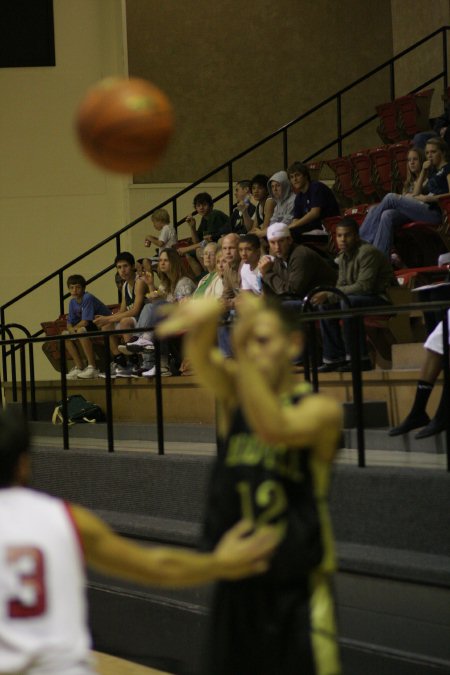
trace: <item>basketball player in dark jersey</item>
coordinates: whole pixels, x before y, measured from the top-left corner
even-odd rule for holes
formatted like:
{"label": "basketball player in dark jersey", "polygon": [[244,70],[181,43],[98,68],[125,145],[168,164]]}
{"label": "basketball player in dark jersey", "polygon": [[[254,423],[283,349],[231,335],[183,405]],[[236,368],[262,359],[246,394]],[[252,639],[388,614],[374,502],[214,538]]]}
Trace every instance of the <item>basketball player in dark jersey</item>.
{"label": "basketball player in dark jersey", "polygon": [[187,330],[185,340],[186,354],[200,380],[214,391],[220,403],[219,434],[223,447],[212,477],[204,531],[206,547],[213,548],[223,532],[244,516],[253,522],[256,529],[267,523],[276,524],[283,539],[272,559],[270,569],[260,577],[243,581],[222,582],[217,585],[213,605],[206,675],[339,675],[340,670],[330,578],[334,568],[334,554],[326,500],[331,466],[341,431],[341,408],[335,401],[319,394],[311,395],[297,391],[291,376],[291,359],[299,353],[301,333],[291,333],[279,314],[254,296],[246,294],[239,301],[240,317],[233,327],[234,359],[225,359],[215,346],[217,325],[223,310],[217,301],[210,299],[188,301],[176,308],[159,328],[160,337]]}

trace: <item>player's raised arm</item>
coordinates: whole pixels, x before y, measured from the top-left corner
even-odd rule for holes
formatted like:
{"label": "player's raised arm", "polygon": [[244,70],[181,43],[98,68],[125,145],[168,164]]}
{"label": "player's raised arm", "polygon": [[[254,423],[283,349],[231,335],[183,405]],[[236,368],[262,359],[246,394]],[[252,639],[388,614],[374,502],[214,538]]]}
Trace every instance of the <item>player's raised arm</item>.
{"label": "player's raised arm", "polygon": [[71,505],[70,508],[81,537],[87,564],[105,574],[126,578],[141,584],[172,587],[196,585],[220,579],[234,579],[261,573],[267,570],[270,558],[279,540],[279,536],[274,528],[266,527],[251,535],[252,524],[242,521],[226,533],[212,553],[200,553],[165,547],[145,548],[135,544],[115,534],[108,526],[89,511],[79,506]]}
{"label": "player's raised arm", "polygon": [[190,299],[173,307],[168,308],[167,318],[155,329],[158,337],[165,338],[170,336],[184,334],[184,347],[185,355],[192,364],[194,370],[203,384],[212,390],[218,399],[231,403],[235,402],[236,392],[234,378],[235,364],[233,359],[225,359],[216,345],[217,341],[217,327],[223,313],[223,306],[214,298],[203,298],[199,299]]}
{"label": "player's raised arm", "polygon": [[236,381],[239,399],[246,417],[254,432],[269,443],[281,443],[296,447],[312,447],[323,460],[331,461],[335,453],[342,426],[342,408],[334,399],[319,395],[306,396],[297,403],[282,403],[283,394],[292,391],[291,364],[301,347],[301,334],[289,331],[276,311],[267,308],[259,299],[244,297],[240,307],[240,316],[233,332],[233,342],[236,361]]}

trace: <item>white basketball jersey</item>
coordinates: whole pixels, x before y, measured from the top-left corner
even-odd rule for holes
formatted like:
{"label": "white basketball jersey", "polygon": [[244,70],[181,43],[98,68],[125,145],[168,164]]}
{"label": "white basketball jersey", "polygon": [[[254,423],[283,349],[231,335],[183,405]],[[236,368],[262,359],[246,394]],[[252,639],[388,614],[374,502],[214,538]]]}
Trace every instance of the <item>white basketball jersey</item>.
{"label": "white basketball jersey", "polygon": [[62,501],[26,488],[14,487],[0,490],[0,673],[29,673],[35,675],[85,675],[92,672],[89,653],[90,641],[87,626],[84,565],[80,542],[68,508]]}

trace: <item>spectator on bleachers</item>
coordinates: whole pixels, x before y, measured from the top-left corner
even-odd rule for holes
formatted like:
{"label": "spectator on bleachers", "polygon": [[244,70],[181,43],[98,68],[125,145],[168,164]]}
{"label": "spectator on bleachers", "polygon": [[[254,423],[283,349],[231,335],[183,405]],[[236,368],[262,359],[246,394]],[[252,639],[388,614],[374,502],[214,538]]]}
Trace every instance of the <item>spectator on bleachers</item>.
{"label": "spectator on bleachers", "polygon": [[240,238],[238,250],[241,262],[240,271],[240,285],[241,291],[249,291],[259,295],[262,293],[262,281],[261,274],[258,269],[258,265],[261,254],[261,246],[259,238],[254,234],[248,234]]}
{"label": "spectator on bleachers", "polygon": [[[241,239],[236,233],[230,233],[221,240],[221,244],[224,264],[223,280],[223,291],[221,299],[224,309],[224,319],[229,323],[234,320],[236,302],[238,298],[240,290],[240,269],[241,263],[239,253],[239,243]],[[218,333],[218,340],[219,348],[226,357],[232,357],[232,352],[229,325],[219,326]]]}
{"label": "spectator on bleachers", "polygon": [[313,235],[327,239],[328,234],[322,223],[323,219],[340,215],[339,206],[332,190],[326,185],[320,181],[312,180],[307,166],[297,160],[288,169],[288,176],[295,195],[293,218],[289,225],[293,239],[297,242],[305,241],[309,236]]}
{"label": "spectator on bleachers", "polygon": [[389,257],[392,246],[395,228],[412,221],[423,221],[437,226],[441,221],[442,217],[439,205],[439,196],[450,195],[450,166],[447,162],[447,146],[440,138],[433,138],[428,141],[426,147],[426,160],[415,184],[414,191],[410,194],[400,196],[392,193],[387,194],[378,205],[370,209],[360,229],[361,238],[371,243]]}
{"label": "spectator on bleachers", "polygon": [[[272,175],[268,182],[268,191],[269,195],[275,202],[274,210],[270,219],[270,224],[282,222],[286,224],[290,224],[293,218],[293,214],[295,197],[294,193],[286,171],[278,171]],[[265,235],[264,229],[261,232]]]}
{"label": "spectator on bleachers", "polygon": [[256,207],[252,217],[251,218],[244,206],[243,213],[244,223],[248,232],[257,233],[261,230],[266,231],[273,213],[275,206],[275,202],[272,197],[269,197],[268,188],[269,177],[263,174],[256,174],[251,181],[251,194]]}
{"label": "spectator on bleachers", "polygon": [[177,251],[180,256],[186,256],[190,267],[195,277],[200,278],[203,274],[204,270],[201,264],[201,250],[210,241],[218,241],[225,233],[230,232],[230,224],[229,217],[223,212],[214,208],[214,201],[209,193],[204,192],[196,195],[193,201],[194,208],[201,217],[201,221],[197,230],[196,220],[190,213],[185,219],[191,231],[191,244],[177,248]]}
{"label": "spectator on bleachers", "polygon": [[[181,302],[192,295],[195,290],[196,286],[192,279],[186,276],[176,249],[168,249],[161,250],[159,257],[158,274],[160,281],[159,287],[152,292],[151,302],[145,303],[137,323],[138,328],[149,329],[126,343],[120,350],[126,354],[143,354],[142,366],[136,370],[131,367],[127,374],[123,373],[119,376],[129,377],[140,375],[147,377],[155,377],[155,370],[153,356],[154,345],[153,340],[153,328],[159,319],[158,310],[163,304]],[[161,376],[171,376],[169,365],[169,352],[167,343],[161,343]]]}
{"label": "spectator on bleachers", "polygon": [[300,304],[306,294],[315,287],[319,285],[334,285],[337,278],[337,269],[333,267],[317,253],[303,245],[298,245],[293,241],[290,230],[287,224],[281,222],[270,224],[267,233],[271,255],[263,255],[258,264],[258,269],[262,276],[263,288],[263,293],[275,295],[284,300],[295,300]]}
{"label": "spectator on bleachers", "polygon": [[170,222],[170,216],[167,210],[163,208],[156,210],[151,216],[151,218],[153,225],[159,234],[158,236],[148,235],[145,237],[144,244],[147,248],[153,244],[159,249],[174,247],[178,241],[175,227]]}
{"label": "spectator on bleachers", "polygon": [[203,248],[203,264],[207,271],[207,274],[201,278],[193,294],[194,297],[201,297],[205,295],[210,295],[208,291],[217,276],[216,265],[216,256],[218,245],[216,242],[210,242]]}
{"label": "spectator on bleachers", "polygon": [[223,280],[223,293],[222,298],[226,311],[234,310],[234,303],[240,289],[240,274],[239,276],[240,260],[238,247],[240,238],[236,233],[230,233],[223,238],[221,243],[223,258],[225,265]]}
{"label": "spectator on bleachers", "polygon": [[[67,284],[71,297],[68,310],[67,327],[63,334],[85,333],[89,331],[96,331],[97,327],[94,323],[94,317],[98,315],[107,316],[111,315],[111,310],[101,301],[97,297],[86,291],[86,281],[83,276],[75,274],[68,277]],[[84,338],[79,341],[71,340],[66,340],[64,344],[69,357],[74,361],[74,365],[67,375],[67,379],[93,379],[99,377],[99,372],[96,367],[94,348],[90,339]],[[83,361],[83,355],[88,362],[85,368]]]}
{"label": "spectator on bleachers", "polygon": [[[390,301],[387,295],[388,288],[396,284],[390,263],[377,248],[360,239],[358,223],[354,219],[347,217],[341,220],[336,227],[336,240],[339,251],[338,261],[339,271],[336,288],[344,293],[351,307],[363,307],[389,305]],[[318,368],[319,372],[329,372],[333,371],[346,372],[351,371],[351,339],[352,323],[350,319],[343,319],[343,331],[342,333],[339,319],[327,319],[320,322],[323,345],[323,364]],[[348,305],[336,295],[323,291],[314,295],[311,299],[312,305],[319,305],[322,309],[338,307],[345,309]],[[368,352],[364,333],[361,337],[360,351],[361,359],[360,365],[362,370],[369,370],[373,368]]]}
{"label": "spectator on bleachers", "polygon": [[[121,252],[115,258],[116,269],[124,283],[121,292],[121,304],[118,312],[110,316],[103,316],[99,315],[94,318],[94,322],[99,330],[131,329],[135,327],[145,301],[145,294],[149,288],[145,282],[137,278],[134,257],[130,252]],[[118,348],[119,344],[119,336],[111,335],[109,339],[110,349],[113,356],[113,361],[110,365],[111,376],[115,377],[120,375],[127,376],[126,373],[131,369],[132,365]],[[124,334],[124,339],[129,340],[129,334]]]}
{"label": "spectator on bleachers", "polygon": [[[389,436],[395,436],[405,434],[412,430],[423,427],[415,436],[416,439],[422,439],[438,434],[446,428],[446,422],[449,412],[444,387],[442,391],[441,399],[434,417],[430,420],[426,412],[426,408],[435,383],[443,368],[443,324],[441,320],[428,337],[424,344],[426,352],[424,361],[421,368],[414,401],[410,411],[402,423],[389,431]],[[447,322],[450,323],[450,312],[447,312]]]}
{"label": "spectator on bleachers", "polygon": [[235,198],[237,203],[230,217],[230,231],[240,235],[246,234],[248,229],[245,222],[253,223],[252,218],[255,212],[255,207],[251,200],[251,182],[248,180],[241,180],[236,183],[235,190]]}
{"label": "spectator on bleachers", "polygon": [[407,172],[406,179],[403,185],[402,192],[403,195],[410,195],[414,194],[416,183],[420,175],[425,158],[425,152],[419,147],[412,147],[407,154],[407,165],[406,163]]}

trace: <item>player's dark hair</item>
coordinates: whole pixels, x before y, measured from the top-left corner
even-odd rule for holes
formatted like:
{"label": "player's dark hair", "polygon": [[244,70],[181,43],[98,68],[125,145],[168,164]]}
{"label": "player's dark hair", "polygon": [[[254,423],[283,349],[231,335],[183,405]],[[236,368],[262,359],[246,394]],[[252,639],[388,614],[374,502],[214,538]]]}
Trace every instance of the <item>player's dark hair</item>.
{"label": "player's dark hair", "polygon": [[126,262],[132,266],[136,265],[135,264],[135,259],[133,255],[131,253],[127,252],[120,252],[115,258],[114,263],[116,266],[118,262]]}
{"label": "player's dark hair", "polygon": [[251,245],[252,248],[256,250],[260,249],[261,244],[261,240],[260,239],[257,235],[253,234],[247,234],[240,237],[239,244],[243,243],[247,243]]}
{"label": "player's dark hair", "polygon": [[195,206],[202,204],[206,204],[210,206],[212,209],[214,203],[212,197],[209,193],[205,192],[204,192],[196,194],[193,201],[194,208]]}
{"label": "player's dark hair", "polygon": [[29,433],[28,426],[21,412],[14,408],[8,407],[1,411],[0,409],[0,488],[11,486],[15,481],[18,464],[21,456],[29,451]]}
{"label": "player's dark hair", "polygon": [[85,279],[82,275],[74,274],[75,275],[70,275],[67,280],[67,286],[69,287],[72,285],[78,285],[82,286],[83,290],[86,287],[87,283]]}
{"label": "player's dark hair", "polygon": [[356,220],[348,216],[346,216],[340,220],[336,225],[336,229],[339,227],[345,227],[352,230],[354,234],[358,235],[359,233],[359,225]]}

